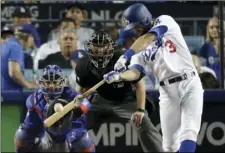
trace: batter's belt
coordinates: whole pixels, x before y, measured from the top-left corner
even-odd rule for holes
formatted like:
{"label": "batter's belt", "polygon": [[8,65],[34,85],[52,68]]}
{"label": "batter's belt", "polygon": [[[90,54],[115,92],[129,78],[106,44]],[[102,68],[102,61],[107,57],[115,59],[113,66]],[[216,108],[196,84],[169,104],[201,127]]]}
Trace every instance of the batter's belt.
{"label": "batter's belt", "polygon": [[[179,82],[187,79],[188,77],[189,76],[185,73],[186,74],[180,75],[180,76],[169,79],[168,82],[170,84],[177,82]],[[165,81],[160,81],[160,86],[164,86],[165,85]],[[195,76],[197,74],[193,71],[189,74],[191,74],[191,76]]]}

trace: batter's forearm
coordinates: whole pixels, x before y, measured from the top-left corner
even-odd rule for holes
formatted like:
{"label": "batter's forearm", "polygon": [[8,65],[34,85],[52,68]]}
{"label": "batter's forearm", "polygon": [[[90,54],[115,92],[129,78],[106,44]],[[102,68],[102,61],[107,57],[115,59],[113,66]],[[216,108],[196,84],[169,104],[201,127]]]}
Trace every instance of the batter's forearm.
{"label": "batter's forearm", "polygon": [[122,73],[121,76],[122,80],[125,81],[133,81],[138,80],[140,76],[140,72],[139,71],[135,69],[130,69],[132,70],[128,70]]}
{"label": "batter's forearm", "polygon": [[144,110],[145,108],[146,99],[146,95],[145,86],[142,80],[140,80],[136,85],[136,90],[137,104],[137,109],[140,108]]}

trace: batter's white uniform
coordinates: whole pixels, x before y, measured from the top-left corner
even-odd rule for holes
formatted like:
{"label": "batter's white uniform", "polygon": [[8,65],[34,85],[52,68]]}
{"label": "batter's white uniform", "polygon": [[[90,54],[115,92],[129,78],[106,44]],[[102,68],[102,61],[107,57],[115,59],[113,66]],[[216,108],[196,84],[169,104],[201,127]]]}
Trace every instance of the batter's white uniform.
{"label": "batter's white uniform", "polygon": [[[163,147],[165,151],[178,151],[180,147],[180,143],[184,140],[190,140],[197,141],[197,136],[199,132],[201,123],[202,110],[203,106],[203,90],[200,79],[198,75],[189,50],[182,35],[180,28],[173,18],[167,15],[163,15],[157,18],[154,26],[150,31],[154,31],[160,35],[160,30],[162,37],[162,44],[159,48],[155,43],[150,44],[145,50],[133,56],[129,67],[130,69],[135,68],[141,71],[145,71],[145,69],[151,69],[154,75],[158,78],[159,82],[162,81],[166,84],[159,87],[160,97],[160,115],[161,125],[163,137]],[[170,84],[168,80],[180,76],[187,78],[185,80],[176,82]]]}

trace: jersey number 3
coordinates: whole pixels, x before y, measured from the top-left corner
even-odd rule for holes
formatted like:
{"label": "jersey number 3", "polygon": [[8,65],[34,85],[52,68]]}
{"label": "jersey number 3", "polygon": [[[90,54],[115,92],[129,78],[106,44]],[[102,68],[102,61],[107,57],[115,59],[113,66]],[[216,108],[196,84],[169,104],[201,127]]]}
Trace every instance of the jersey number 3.
{"label": "jersey number 3", "polygon": [[167,40],[165,43],[165,45],[169,50],[170,53],[172,53],[176,52],[176,48],[174,44],[171,40]]}

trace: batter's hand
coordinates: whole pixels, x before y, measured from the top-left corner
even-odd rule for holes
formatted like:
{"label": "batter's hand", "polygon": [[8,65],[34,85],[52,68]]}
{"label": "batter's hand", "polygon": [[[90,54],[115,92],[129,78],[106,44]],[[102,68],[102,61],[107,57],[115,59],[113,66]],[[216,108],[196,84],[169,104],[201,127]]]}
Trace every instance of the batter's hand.
{"label": "batter's hand", "polygon": [[123,55],[121,56],[120,57],[114,66],[114,71],[121,72],[122,72],[126,70],[126,66],[127,60]]}
{"label": "batter's hand", "polygon": [[136,112],[132,114],[131,118],[131,122],[132,120],[134,124],[135,122],[136,126],[140,126],[142,122],[142,120],[145,114],[144,112],[136,111]]}
{"label": "batter's hand", "polygon": [[121,82],[122,81],[121,74],[121,73],[114,71],[112,71],[108,73],[103,76],[103,77],[106,81],[109,85],[110,84],[114,82]]}

